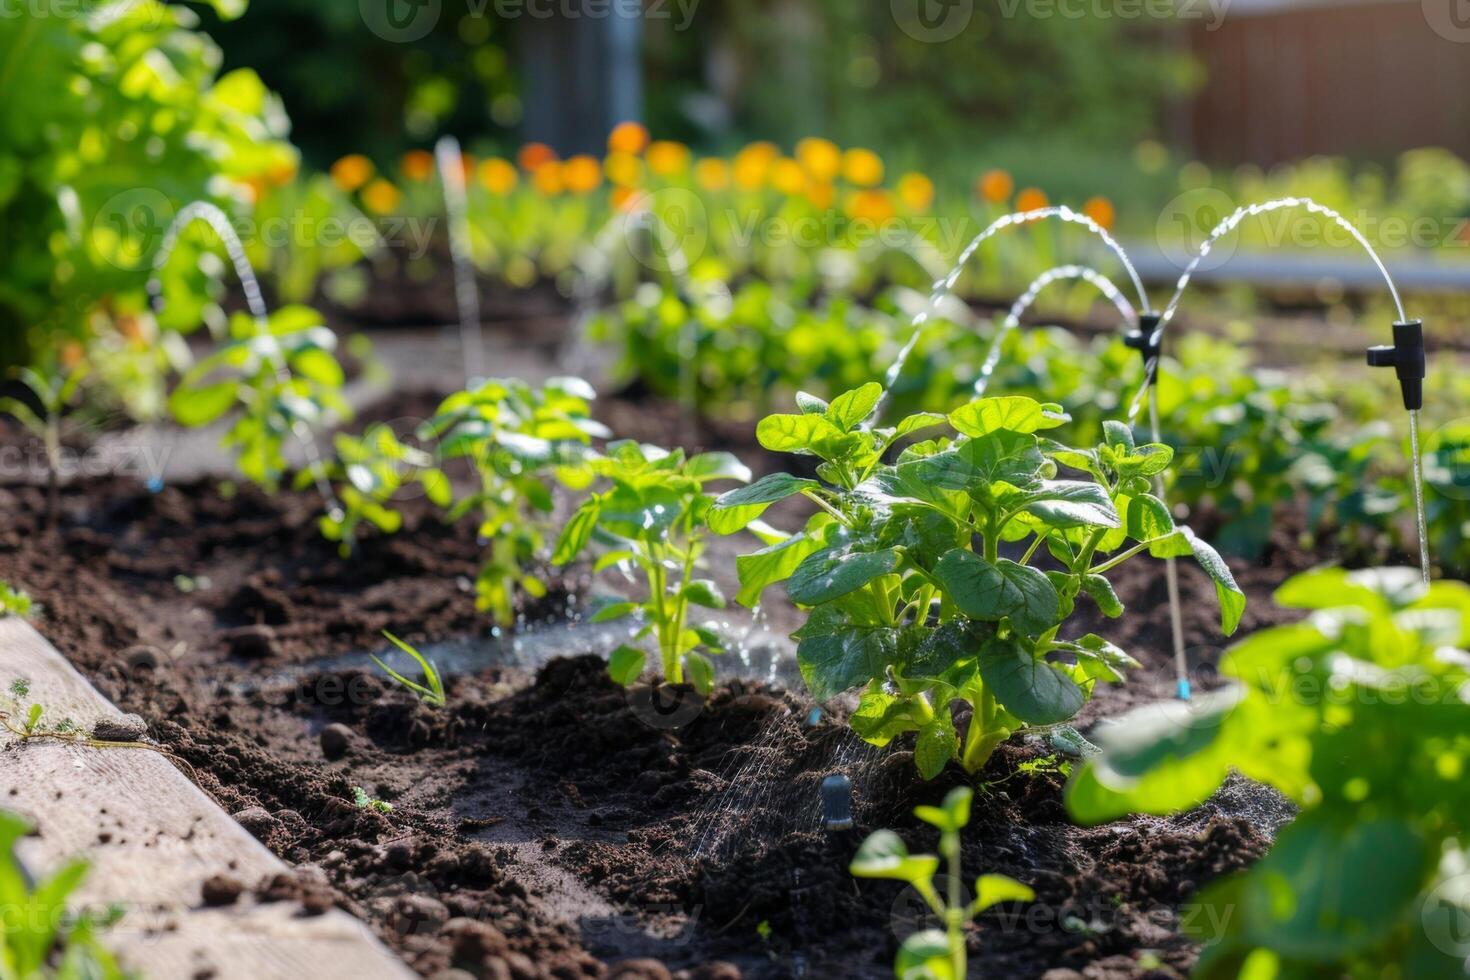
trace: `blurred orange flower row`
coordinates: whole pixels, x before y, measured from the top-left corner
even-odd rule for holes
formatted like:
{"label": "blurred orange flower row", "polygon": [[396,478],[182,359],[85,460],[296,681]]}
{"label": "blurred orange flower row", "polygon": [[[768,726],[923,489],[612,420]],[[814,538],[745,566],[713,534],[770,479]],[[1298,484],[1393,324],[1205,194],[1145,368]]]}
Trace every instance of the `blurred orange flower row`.
{"label": "blurred orange flower row", "polygon": [[[652,140],[646,127],[636,122],[623,122],[609,133],[605,158],[579,154],[563,160],[551,146],[533,141],[520,148],[513,162],[495,156],[478,161],[464,157],[465,179],[477,181],[489,193],[502,196],[513,192],[524,179],[540,195],[589,194],[608,183],[614,207],[630,207],[651,176],[668,181],[688,175],[695,187],[710,193],[772,190],[791,198],[803,197],[816,208],[828,209],[840,200],[848,216],[882,222],[901,214],[930,214],[936,194],[934,181],[920,172],[901,173],[890,189],[883,186],[887,172],[883,159],[874,151],[859,147],[844,149],[827,139],[812,136],[798,142],[789,158],[773,143],[760,141],[748,144],[728,159],[720,157],[695,158],[689,147],[673,140]],[[358,153],[340,158],[331,168],[331,179],[345,193],[359,193],[364,206],[377,214],[389,213],[401,203],[403,193],[385,177],[377,175],[373,163]],[[1017,191],[1012,175],[995,168],[981,175],[975,183],[975,196],[987,204],[1029,211],[1047,207],[1050,201],[1044,191],[1030,186]],[[424,149],[405,152],[398,165],[403,180],[421,183],[434,178],[435,157]],[[1095,197],[1087,201],[1082,211],[1104,229],[1113,228],[1117,213],[1108,198]],[[839,185],[849,189],[839,195]]]}

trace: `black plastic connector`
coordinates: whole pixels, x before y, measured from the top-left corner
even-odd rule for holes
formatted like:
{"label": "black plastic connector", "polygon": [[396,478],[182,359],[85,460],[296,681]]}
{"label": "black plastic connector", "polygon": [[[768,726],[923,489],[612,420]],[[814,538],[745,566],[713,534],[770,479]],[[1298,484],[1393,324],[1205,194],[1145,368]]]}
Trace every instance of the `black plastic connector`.
{"label": "black plastic connector", "polygon": [[1140,352],[1148,379],[1151,383],[1154,379],[1162,346],[1162,335],[1158,328],[1162,319],[1160,314],[1152,313],[1139,314],[1137,328],[1126,333],[1123,339],[1125,346]]}
{"label": "black plastic connector", "polygon": [[849,830],[853,826],[852,805],[852,786],[848,777],[839,773],[827,776],[821,783],[821,792],[824,827],[830,831]]}
{"label": "black plastic connector", "polygon": [[1394,367],[1401,388],[1405,407],[1413,412],[1423,407],[1423,384],[1426,374],[1426,356],[1422,320],[1394,323],[1393,328],[1394,345],[1390,346],[1374,346],[1367,350],[1367,364],[1372,367]]}

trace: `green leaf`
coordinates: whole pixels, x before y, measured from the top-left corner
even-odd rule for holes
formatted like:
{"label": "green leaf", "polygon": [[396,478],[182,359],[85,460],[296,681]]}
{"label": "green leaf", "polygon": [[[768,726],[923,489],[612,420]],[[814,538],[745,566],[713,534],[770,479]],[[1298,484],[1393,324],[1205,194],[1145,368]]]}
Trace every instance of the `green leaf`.
{"label": "green leaf", "polygon": [[1172,461],[1174,453],[1173,449],[1166,445],[1154,443],[1136,447],[1131,453],[1117,455],[1115,462],[1115,467],[1120,477],[1151,477],[1166,470]]}
{"label": "green leaf", "polygon": [[959,610],[972,619],[994,622],[1007,617],[1018,630],[1033,635],[1041,633],[1057,624],[1060,614],[1060,599],[1055,588],[1045,574],[1035,569],[1004,559],[993,564],[965,549],[956,549],[941,557],[933,572]]}
{"label": "green leaf", "polygon": [[985,645],[979,656],[979,667],[982,678],[1003,707],[1022,721],[1036,725],[1054,724],[1071,719],[1083,705],[1085,698],[1083,691],[1066,672],[1027,651],[1015,637],[1011,636],[1004,639],[994,638]]}
{"label": "green leaf", "polygon": [[552,558],[552,564],[563,565],[574,559],[586,546],[598,521],[600,514],[600,501],[594,497],[585,502],[571,517],[558,540]]}
{"label": "green leaf", "polygon": [[1006,430],[1018,433],[1031,433],[1046,426],[1042,405],[1033,399],[1023,396],[986,397],[961,407],[949,415],[950,424],[960,433],[977,438],[998,430]]}
{"label": "green leaf", "polygon": [[1025,507],[1026,511],[1041,518],[1054,528],[1083,527],[1118,528],[1122,522],[1106,489],[1097,483],[1082,481],[1050,480],[1042,483],[1039,489],[1027,494],[1028,503]]}
{"label": "green leaf", "polygon": [[862,439],[859,435],[844,433],[824,416],[810,415],[772,415],[761,420],[757,426],[757,439],[763,447],[774,452],[801,453],[814,454],[828,460],[840,459],[860,446]]}
{"label": "green leaf", "polygon": [[815,606],[844,596],[893,571],[901,559],[898,551],[892,548],[874,552],[842,553],[818,552],[805,559],[792,574],[787,585],[787,592],[792,601],[802,605]]}
{"label": "green leaf", "polygon": [[1116,619],[1124,613],[1124,606],[1110,582],[1101,574],[1088,574],[1083,577],[1081,585],[1083,591],[1092,598],[1104,615]]}
{"label": "green leaf", "polygon": [[798,407],[803,414],[826,415],[828,408],[828,402],[821,398],[803,391],[798,391],[795,398]]}
{"label": "green leaf", "polygon": [[921,806],[915,808],[915,816],[944,832],[957,833],[967,825],[970,819],[973,799],[973,792],[969,787],[961,786],[953,789],[947,794],[939,807]]}
{"label": "green leaf", "polygon": [[1002,482],[1018,487],[1028,487],[1035,483],[1045,461],[1035,435],[999,430],[929,457],[906,464],[903,468],[912,467],[919,480],[945,490],[967,490],[975,487],[986,488],[995,483]]}
{"label": "green leaf", "polygon": [[1150,494],[1126,498],[1124,523],[1128,537],[1139,542],[1149,542],[1173,533],[1177,529],[1168,508],[1162,501]]}
{"label": "green leaf", "polygon": [[727,605],[726,599],[714,582],[710,580],[701,579],[692,581],[686,585],[680,593],[683,598],[690,602],[707,608],[722,609]]}
{"label": "green leaf", "polygon": [[596,624],[620,619],[632,614],[640,607],[637,602],[622,601],[620,602],[611,602],[601,606],[589,617],[588,622]]}
{"label": "green leaf", "polygon": [[818,489],[820,484],[812,480],[802,479],[783,473],[771,474],[752,484],[728,492],[717,498],[707,518],[710,529],[717,534],[730,534],[744,528],[761,515],[773,503],[804,491]]}
{"label": "green leaf", "polygon": [[929,780],[940,774],[957,752],[957,739],[952,727],[935,718],[919,730],[915,746],[914,760],[922,779]]}
{"label": "green leaf", "polygon": [[761,594],[769,585],[785,580],[811,555],[826,548],[824,541],[811,530],[791,537],[782,542],[736,558],[737,573],[742,587],[736,601],[748,608],[753,608],[759,604]]}
{"label": "green leaf", "polygon": [[684,660],[686,677],[691,685],[701,696],[707,696],[713,691],[715,674],[713,663],[703,654],[691,652],[685,655]]}
{"label": "green leaf", "polygon": [[1246,606],[1246,596],[1237,584],[1227,564],[1215,549],[1186,526],[1178,529],[1185,535],[1196,561],[1214,582],[1221,613],[1221,627],[1225,636],[1234,635]]}
{"label": "green leaf", "polygon": [[236,403],[240,385],[232,381],[210,385],[194,387],[179,386],[170,396],[169,405],[174,418],[182,425],[192,428],[208,425],[226,414]]}
{"label": "green leaf", "polygon": [[319,348],[311,347],[302,350],[291,357],[290,362],[291,369],[295,374],[328,388],[340,388],[345,380],[344,372],[340,364],[332,354]]}
{"label": "green leaf", "polygon": [[977,878],[975,886],[976,897],[971,906],[971,916],[976,915],[998,904],[1005,902],[1031,902],[1035,900],[1035,892],[1029,887],[1004,875],[994,874],[986,874]]}
{"label": "green leaf", "polygon": [[645,655],[643,651],[627,645],[621,645],[609,656],[608,673],[614,682],[624,687],[628,687],[635,683],[642,674],[645,664]]}
{"label": "green leaf", "polygon": [[954,975],[953,964],[946,934],[938,930],[924,930],[909,936],[901,945],[895,961],[895,976],[900,980],[965,980]]}
{"label": "green leaf", "polygon": [[798,639],[797,655],[799,667],[804,681],[816,700],[826,701],[847,690],[885,676],[886,668],[896,658],[898,630],[890,628],[852,624],[842,613],[831,606],[823,606],[814,611],[807,624],[796,635]]}
{"label": "green leaf", "polygon": [[894,831],[880,830],[870,835],[860,846],[849,867],[850,873],[857,877],[897,880],[912,884],[930,881],[940,865],[938,857],[931,855],[911,855],[902,839]]}
{"label": "green leaf", "polygon": [[1103,425],[1106,444],[1115,449],[1122,449],[1131,454],[1135,448],[1135,443],[1131,427],[1126,423],[1115,420],[1105,420]]}
{"label": "green leaf", "polygon": [[688,460],[684,468],[685,475],[701,482],[724,479],[748,482],[751,476],[751,470],[732,454],[727,452],[710,452],[696,455]]}
{"label": "green leaf", "polygon": [[845,432],[853,429],[864,421],[882,397],[883,387],[874,381],[839,395],[833,399],[826,413],[827,419]]}

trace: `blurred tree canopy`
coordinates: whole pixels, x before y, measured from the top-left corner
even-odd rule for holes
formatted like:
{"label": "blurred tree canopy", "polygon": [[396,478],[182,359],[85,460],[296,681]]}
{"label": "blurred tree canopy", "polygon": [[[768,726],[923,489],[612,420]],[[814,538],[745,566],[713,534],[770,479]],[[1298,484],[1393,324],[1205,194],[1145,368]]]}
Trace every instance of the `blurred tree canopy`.
{"label": "blurred tree canopy", "polygon": [[[1169,22],[1095,15],[1034,0],[958,0],[947,8],[933,0],[854,3],[848,0],[645,0],[644,63],[647,121],[657,134],[716,149],[748,139],[769,138],[788,144],[811,133],[878,149],[900,161],[930,165],[942,157],[972,154],[980,140],[1066,131],[1076,144],[1121,148],[1156,130],[1162,104],[1195,83],[1192,61],[1168,40]],[[249,65],[284,99],[295,126],[293,136],[310,161],[322,166],[346,151],[359,151],[383,159],[451,130],[468,141],[505,149],[519,142],[524,93],[517,68],[517,33],[530,15],[527,0],[426,0],[437,13],[425,35],[407,43],[386,39],[366,24],[363,12],[379,1],[254,0],[244,18],[212,28],[230,67]],[[923,41],[924,31],[901,21],[905,3],[969,13],[954,33]],[[608,0],[538,0],[538,10],[607,10]]]}

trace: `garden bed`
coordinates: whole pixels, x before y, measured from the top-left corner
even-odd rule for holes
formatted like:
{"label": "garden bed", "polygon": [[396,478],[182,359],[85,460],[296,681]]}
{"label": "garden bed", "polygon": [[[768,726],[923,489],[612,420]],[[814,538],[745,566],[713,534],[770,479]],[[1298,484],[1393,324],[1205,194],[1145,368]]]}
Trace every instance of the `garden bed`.
{"label": "garden bed", "polygon": [[[734,976],[721,960],[752,977],[888,976],[893,949],[917,917],[896,886],[855,882],[845,867],[865,831],[890,826],[920,843],[911,807],[940,799],[959,773],[920,783],[902,745],[881,753],[829,723],[810,727],[804,694],[757,682],[727,681],[678,728],[606,678],[602,659],[608,652],[575,630],[537,648],[545,664],[494,660],[452,678],[449,710],[435,714],[385,682],[366,659],[386,627],[414,642],[477,640],[492,651],[470,587],[480,550],[471,537],[443,525],[424,502],[409,502],[403,534],[366,540],[358,558],[344,561],[317,533],[315,498],[238,489],[225,496],[213,481],[168,487],[156,495],[128,480],[75,483],[63,492],[61,528],[45,531],[41,488],[0,489],[0,508],[18,517],[0,537],[0,578],[24,582],[47,610],[37,625],[115,703],[146,718],[154,737],[197,770],[202,787],[285,860],[324,871],[335,903],[367,920],[425,976],[457,964],[483,976],[599,976],[600,964],[656,959],[691,976]],[[971,938],[981,972],[1014,977],[1077,969],[1089,976],[1140,976],[1186,970],[1198,949],[1180,910],[1201,883],[1259,857],[1285,814],[1269,791],[1236,782],[1205,808],[1170,820],[1140,818],[1092,830],[1072,827],[1060,803],[1063,756],[1043,743],[1013,743],[980,773],[976,818],[966,838],[966,868],[1006,873],[1036,887],[1039,902],[1023,917],[992,911]],[[1174,689],[1160,566],[1124,568],[1117,591],[1136,612],[1107,634],[1145,664],[1123,688],[1102,688],[1077,722],[1081,728]],[[1270,606],[1271,588],[1315,560],[1283,541],[1261,565],[1235,568],[1250,601],[1244,631],[1287,618]],[[1201,687],[1220,648],[1208,579],[1182,566],[1187,636]],[[819,828],[816,782],[839,769],[854,779],[857,828],[833,836]],[[589,592],[580,570],[523,613],[554,631]],[[389,813],[353,806],[354,786],[393,805]],[[600,412],[655,419],[661,414],[609,401]],[[663,977],[662,967],[637,962],[614,975]],[[417,412],[411,399],[375,411],[392,419]],[[768,626],[778,634],[790,626],[775,608]]]}

